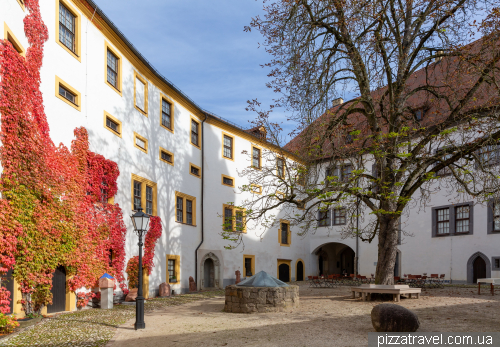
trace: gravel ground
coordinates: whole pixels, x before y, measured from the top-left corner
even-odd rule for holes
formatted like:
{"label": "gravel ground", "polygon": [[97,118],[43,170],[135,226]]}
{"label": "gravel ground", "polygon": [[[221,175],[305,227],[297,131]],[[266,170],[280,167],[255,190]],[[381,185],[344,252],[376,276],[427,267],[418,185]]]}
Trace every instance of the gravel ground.
{"label": "gravel ground", "polygon": [[[0,346],[30,346],[59,347],[65,346],[86,347],[93,347],[104,346],[115,335],[117,327],[134,318],[135,316],[135,306],[118,305],[112,310],[88,309],[71,313],[55,315],[51,318],[43,319],[41,323],[4,338],[0,340]],[[177,306],[196,301],[223,295],[223,291],[214,291],[212,292],[204,292],[199,294],[179,295],[172,298],[162,298],[147,300],[145,304],[145,312],[150,313],[156,310],[164,310],[171,306]]]}
{"label": "gravel ground", "polygon": [[[146,329],[137,331],[133,329],[133,319],[119,327],[113,341],[108,346],[116,347],[139,346],[143,347],[164,346],[298,346],[367,346],[367,333],[374,331],[371,322],[370,311],[381,301],[363,302],[359,299],[351,299],[351,294],[348,287],[334,288],[310,288],[303,282],[300,286],[300,307],[281,313],[255,314],[235,314],[222,312],[224,301],[223,297],[189,303],[185,305],[163,309],[148,313],[145,317]],[[434,289],[424,290],[420,299],[402,299],[399,304],[416,312],[420,320],[420,332],[500,331],[500,295],[491,296],[486,289],[481,296],[477,296],[477,288],[447,287],[443,289]]]}

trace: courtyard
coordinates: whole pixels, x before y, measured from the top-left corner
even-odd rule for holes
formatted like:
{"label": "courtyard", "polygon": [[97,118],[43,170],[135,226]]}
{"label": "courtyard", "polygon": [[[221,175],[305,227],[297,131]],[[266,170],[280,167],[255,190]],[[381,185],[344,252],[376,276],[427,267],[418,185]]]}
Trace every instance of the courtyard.
{"label": "courtyard", "polygon": [[[171,345],[182,346],[362,346],[367,344],[367,333],[374,331],[371,323],[370,312],[380,301],[363,302],[359,299],[351,299],[350,287],[328,288],[310,288],[306,282],[300,282],[300,306],[296,309],[280,313],[254,314],[232,314],[223,312],[224,299],[222,290],[177,296],[170,299],[153,299],[146,302],[146,330],[134,330],[134,307],[121,305],[111,310],[84,310],[79,312],[60,315],[52,319],[46,319],[36,326],[11,337],[0,340],[0,346],[139,346],[143,347]],[[476,286],[448,286],[443,289],[424,289],[420,299],[402,299],[399,304],[415,312],[420,320],[419,332],[437,332],[496,331],[500,322],[498,311],[500,307],[500,295],[491,296],[488,290],[477,296]]]}

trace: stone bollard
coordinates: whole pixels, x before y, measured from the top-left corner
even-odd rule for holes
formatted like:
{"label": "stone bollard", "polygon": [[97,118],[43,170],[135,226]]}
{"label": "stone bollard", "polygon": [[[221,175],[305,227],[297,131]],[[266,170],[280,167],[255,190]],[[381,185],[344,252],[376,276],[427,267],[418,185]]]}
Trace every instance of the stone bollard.
{"label": "stone bollard", "polygon": [[109,278],[110,276],[108,275],[109,277],[104,277],[104,276],[99,279],[99,286],[101,290],[101,309],[112,309],[113,307],[113,300],[114,282],[113,278]]}
{"label": "stone bollard", "polygon": [[238,269],[236,272],[235,270],[236,280],[235,282],[237,285],[240,281],[241,283],[241,273]]}

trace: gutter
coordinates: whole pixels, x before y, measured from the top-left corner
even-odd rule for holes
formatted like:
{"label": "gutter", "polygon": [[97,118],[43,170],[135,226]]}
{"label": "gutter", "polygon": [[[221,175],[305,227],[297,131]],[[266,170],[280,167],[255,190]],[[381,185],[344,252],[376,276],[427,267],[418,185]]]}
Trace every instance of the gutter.
{"label": "gutter", "polygon": [[206,113],[204,118],[201,124],[201,133],[202,131],[201,138],[202,145],[201,152],[201,239],[200,243],[195,250],[195,282],[198,289],[198,251],[204,241],[204,178],[205,174],[204,169],[204,124],[207,118]]}

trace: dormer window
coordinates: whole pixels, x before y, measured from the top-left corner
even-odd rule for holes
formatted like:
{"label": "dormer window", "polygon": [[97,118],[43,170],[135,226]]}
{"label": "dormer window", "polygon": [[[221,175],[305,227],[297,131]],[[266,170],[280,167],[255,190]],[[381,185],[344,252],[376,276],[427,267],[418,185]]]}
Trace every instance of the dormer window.
{"label": "dormer window", "polygon": [[422,121],[426,113],[426,110],[423,108],[416,110],[415,113],[415,117],[417,121]]}

